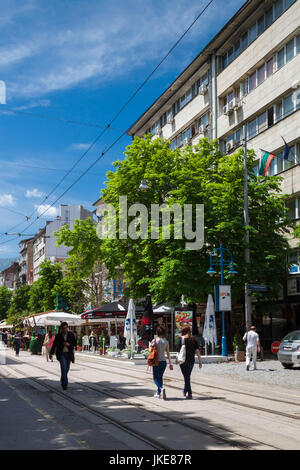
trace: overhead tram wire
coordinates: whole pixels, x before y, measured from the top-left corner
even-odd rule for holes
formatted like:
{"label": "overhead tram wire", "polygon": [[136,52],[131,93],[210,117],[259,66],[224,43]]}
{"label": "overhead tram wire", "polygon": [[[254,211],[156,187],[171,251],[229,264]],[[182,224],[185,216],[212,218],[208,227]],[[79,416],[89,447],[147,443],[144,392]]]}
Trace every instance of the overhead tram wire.
{"label": "overhead tram wire", "polygon": [[[73,165],[71,169],[67,174],[44,199],[40,205],[43,204],[54,191],[81,160],[109,128],[110,129],[111,125],[119,116],[140,91],[146,84],[157,70],[163,63],[173,51],[200,18],[205,12],[208,8],[213,2],[213,0],[210,0],[207,4],[196,17],[194,20],[169,50],[162,59],[159,63],[151,72],[137,89],[125,103],[102,132],[95,140],[79,160]],[[107,149],[103,151],[100,155],[65,191],[42,213],[23,230],[26,230],[30,227],[46,212],[53,206],[75,185],[87,174],[90,169],[94,167],[105,154],[119,142],[124,135],[127,135],[125,130]],[[31,219],[36,210],[30,215]],[[0,245],[4,244],[3,241]]]}
{"label": "overhead tram wire", "polygon": [[[50,116],[45,114],[35,113],[14,108],[10,107],[6,107],[5,109],[0,108],[0,114],[3,115],[7,115],[6,110],[10,111],[13,114],[18,114],[50,120],[52,120],[67,124],[78,125],[89,127],[105,129],[106,127],[107,126],[97,124],[84,122],[80,121],[71,120],[57,117]],[[111,128],[111,130],[122,131],[122,129],[116,128]]]}

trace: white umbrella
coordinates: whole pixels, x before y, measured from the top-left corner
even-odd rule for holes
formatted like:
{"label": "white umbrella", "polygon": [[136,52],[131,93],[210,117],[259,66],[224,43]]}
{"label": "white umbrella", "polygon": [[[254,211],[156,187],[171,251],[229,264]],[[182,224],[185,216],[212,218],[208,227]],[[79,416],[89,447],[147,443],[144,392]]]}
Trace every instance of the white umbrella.
{"label": "white umbrella", "polygon": [[205,321],[203,331],[203,337],[205,341],[205,343],[211,343],[214,354],[214,347],[216,344],[216,328],[215,315],[214,304],[213,299],[211,294],[209,294],[207,304],[205,317]]}
{"label": "white umbrella", "polygon": [[80,315],[76,315],[58,311],[53,311],[40,315],[31,317],[28,319],[29,323],[33,326],[60,326],[61,322],[66,321],[70,326],[79,325],[84,323]]}
{"label": "white umbrella", "polygon": [[130,342],[131,348],[131,358],[133,358],[133,351],[135,343],[137,339],[137,327],[136,323],[135,306],[133,299],[130,299],[128,309],[127,316],[125,322],[125,328],[124,335],[126,339],[126,343],[128,346]]}

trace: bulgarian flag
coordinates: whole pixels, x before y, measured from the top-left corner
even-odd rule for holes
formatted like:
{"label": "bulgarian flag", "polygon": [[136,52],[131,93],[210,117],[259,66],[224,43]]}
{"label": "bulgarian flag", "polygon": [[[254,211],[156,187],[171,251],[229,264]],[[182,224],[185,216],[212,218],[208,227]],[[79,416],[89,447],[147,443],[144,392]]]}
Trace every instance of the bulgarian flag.
{"label": "bulgarian flag", "polygon": [[275,155],[271,153],[261,149],[262,153],[263,151],[263,156],[262,156],[260,165],[259,170],[259,175],[262,176],[267,176],[267,173],[270,165],[272,161],[275,157]]}

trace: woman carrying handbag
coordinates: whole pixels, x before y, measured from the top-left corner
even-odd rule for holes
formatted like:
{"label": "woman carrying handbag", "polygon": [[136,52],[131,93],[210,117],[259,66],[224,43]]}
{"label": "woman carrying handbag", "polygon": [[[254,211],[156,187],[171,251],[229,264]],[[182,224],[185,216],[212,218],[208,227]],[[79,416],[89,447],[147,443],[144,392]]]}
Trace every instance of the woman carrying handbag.
{"label": "woman carrying handbag", "polygon": [[166,398],[166,393],[163,387],[163,375],[165,371],[167,364],[165,354],[166,352],[168,357],[170,370],[173,370],[173,367],[171,359],[168,340],[165,337],[166,333],[164,327],[158,327],[156,331],[158,337],[151,342],[150,346],[156,348],[157,352],[157,360],[156,365],[153,365],[148,362],[148,365],[152,365],[153,369],[153,376],[154,382],[157,387],[157,391],[154,396],[156,398],[160,398],[162,393],[163,400],[167,399]]}
{"label": "woman carrying handbag", "polygon": [[[179,361],[180,366],[185,382],[184,389],[182,392],[186,399],[192,399],[192,392],[190,380],[191,374],[194,366],[195,360],[195,354],[197,354],[199,362],[199,368],[202,368],[202,361],[199,348],[197,343],[195,339],[191,334],[190,327],[184,327],[181,332],[182,337],[179,343],[179,350],[181,350],[182,346],[185,345],[185,361],[183,362]],[[178,357],[181,355],[179,353]]]}

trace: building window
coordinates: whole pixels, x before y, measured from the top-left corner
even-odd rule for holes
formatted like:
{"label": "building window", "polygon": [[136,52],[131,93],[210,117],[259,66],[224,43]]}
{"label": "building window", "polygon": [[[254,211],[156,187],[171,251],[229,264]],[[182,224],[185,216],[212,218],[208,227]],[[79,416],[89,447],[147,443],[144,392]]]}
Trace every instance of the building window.
{"label": "building window", "polygon": [[275,4],[270,7],[258,20],[258,21],[249,28],[234,45],[234,49],[232,46],[222,57],[222,70],[230,64],[234,58],[235,58],[242,52],[255,40],[257,36],[261,35],[283,12],[293,4],[297,0],[277,0]]}
{"label": "building window", "polygon": [[266,67],[267,77],[271,76],[273,73],[273,68],[274,62],[273,57],[267,62]]}
{"label": "building window", "polygon": [[283,0],[277,0],[275,3],[275,21],[283,12]]}
{"label": "building window", "polygon": [[296,51],[298,55],[300,52],[300,35],[296,37]]}
{"label": "building window", "polygon": [[283,155],[283,151],[281,152],[273,159],[272,163],[272,167],[271,169],[271,164],[268,173],[268,175],[274,175],[278,174],[283,171],[287,170],[296,164],[299,153],[299,144],[290,147],[289,157],[288,160],[284,160]]}
{"label": "building window", "polygon": [[273,22],[273,7],[272,5],[269,9],[269,10],[266,11],[265,16],[265,25],[267,29]]}
{"label": "building window", "polygon": [[250,139],[255,136],[257,132],[256,131],[256,117],[255,119],[248,123],[248,139]]}
{"label": "building window", "polygon": [[294,109],[293,95],[292,94],[283,99],[283,117],[287,116],[288,115],[295,110]]}
{"label": "building window", "polygon": [[277,54],[277,69],[279,69],[284,65],[285,61],[285,52],[283,47]]}
{"label": "building window", "polygon": [[265,64],[259,68],[257,72],[257,85],[260,85],[265,79],[265,68],[266,68]]}
{"label": "building window", "polygon": [[253,73],[252,74],[249,79],[249,91],[251,91],[256,88],[256,71]]}
{"label": "building window", "polygon": [[246,49],[248,46],[248,31],[242,36],[241,40],[242,44],[242,50]]}
{"label": "building window", "polygon": [[294,39],[293,39],[287,43],[286,48],[286,63],[294,57]]}
{"label": "building window", "polygon": [[256,22],[249,30],[249,44],[250,44],[255,40],[257,36],[256,29]]}
{"label": "building window", "polygon": [[258,36],[263,33],[263,32],[265,28],[265,21],[264,14],[257,22],[257,34]]}

